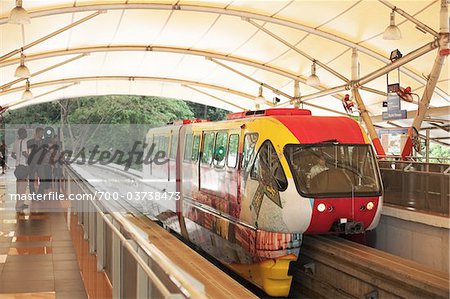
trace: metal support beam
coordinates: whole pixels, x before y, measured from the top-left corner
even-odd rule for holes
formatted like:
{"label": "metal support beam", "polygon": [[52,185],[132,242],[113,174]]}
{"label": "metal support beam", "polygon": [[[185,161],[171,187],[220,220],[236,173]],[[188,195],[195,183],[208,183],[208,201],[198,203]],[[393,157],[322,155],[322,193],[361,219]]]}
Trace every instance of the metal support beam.
{"label": "metal support beam", "polygon": [[106,13],[106,10],[100,10],[96,12],[81,19],[66,26],[47,35],[20,48],[12,51],[0,57],[0,61],[3,61],[11,57],[28,49],[49,39],[76,26],[85,22],[103,13]]}
{"label": "metal support beam", "polygon": [[387,93],[379,90],[363,86],[360,86],[359,89],[362,90],[376,94],[383,96],[387,96]]}
{"label": "metal support beam", "polygon": [[79,82],[75,82],[68,85],[63,86],[58,88],[44,93],[36,96],[32,99],[28,100],[20,100],[11,104],[5,106],[9,109],[16,106],[20,105],[27,102],[33,101],[37,99],[45,96],[68,88],[79,84]]}
{"label": "metal support beam", "polygon": [[[430,138],[430,141],[434,142],[441,145],[448,146],[449,146],[449,144],[438,140],[440,138]],[[400,128],[404,128],[404,127],[395,123],[391,121],[388,121],[387,123],[394,126],[395,127]],[[419,137],[420,139],[425,140],[426,138],[427,137],[423,134],[419,133]]]}
{"label": "metal support beam", "polygon": [[301,102],[302,105],[304,105],[319,109],[321,109],[321,110],[333,113],[344,116],[348,116],[347,114],[336,110],[331,109],[321,106],[317,105],[307,102]]}
{"label": "metal support beam", "polygon": [[426,131],[426,163],[429,163],[430,151],[430,131],[428,128]]}
{"label": "metal support beam", "polygon": [[[110,80],[141,81],[156,81],[190,85],[213,89],[233,94],[242,97],[247,98],[253,101],[255,96],[250,94],[216,85],[194,81],[172,78],[155,77],[137,76],[89,76],[85,77],[80,77],[68,78],[46,81],[31,84],[30,87],[35,88],[54,85],[72,82],[97,81],[95,80],[104,81]],[[7,94],[24,90],[26,86],[22,86],[13,88],[0,92],[0,96]]]}
{"label": "metal support beam", "polygon": [[349,80],[344,76],[326,65],[313,57],[302,51],[296,47],[285,40],[281,38],[277,35],[268,30],[262,26],[258,24],[249,18],[241,18],[245,21],[246,21],[265,33],[282,43],[288,47],[314,63],[314,62],[321,67],[327,71],[345,82],[349,83]]}
{"label": "metal support beam", "polygon": [[[351,90],[353,98],[356,102],[361,116],[365,124],[373,145],[376,151],[378,156],[382,157],[386,155],[380,140],[379,139],[374,126],[366,108],[364,102],[361,97],[358,88],[354,85]],[[357,79],[358,54],[357,49],[352,49],[352,81],[356,81]]]}
{"label": "metal support beam", "polygon": [[285,93],[266,83],[257,80],[252,77],[241,72],[233,68],[214,59],[215,58],[206,57],[206,59],[215,63],[220,66],[229,70],[249,80],[256,83],[260,86],[262,86],[271,90],[276,94],[281,95],[291,100],[295,99],[294,98],[288,94]]}
{"label": "metal support beam", "polygon": [[[167,10],[188,11],[217,14],[238,17],[242,17],[271,23],[306,32],[351,48],[355,48],[359,51],[373,58],[386,63],[391,63],[385,56],[373,50],[331,33],[320,30],[316,28],[293,22],[288,20],[256,13],[228,8],[221,8],[199,4],[193,5],[178,5],[155,3],[119,3],[107,2],[107,3],[84,5],[78,5],[74,6],[70,4],[56,8],[46,8],[36,11],[29,12],[31,18],[62,14],[72,14],[77,12],[81,12],[101,10],[119,10],[134,9]],[[420,75],[404,67],[399,70],[419,83],[425,84],[426,80]],[[437,87],[436,93],[443,97],[449,96],[447,93]],[[8,19],[6,16],[0,19],[0,25],[7,23]]]}
{"label": "metal support beam", "polygon": [[[80,55],[79,55],[54,65],[41,70],[37,72],[31,74],[30,77],[34,77],[64,65],[79,59],[88,55],[89,55],[89,53],[85,53]],[[27,80],[27,78],[19,78],[13,81],[12,81],[0,86],[0,90],[5,90],[9,88],[13,85],[21,82]]]}
{"label": "metal support beam", "polygon": [[446,55],[441,55],[443,50],[448,49],[449,45],[449,17],[447,0],[441,0],[440,21],[440,36],[439,43],[440,51],[437,53],[435,61],[427,81],[423,95],[419,103],[418,112],[414,119],[412,126],[408,132],[408,137],[401,154],[402,158],[404,158],[411,155],[414,141],[417,140],[419,131],[426,114],[438,80],[445,60]]}
{"label": "metal support beam", "polygon": [[397,60],[359,79],[360,80],[353,81],[349,84],[334,87],[327,90],[321,91],[301,97],[303,101],[316,98],[334,94],[346,90],[348,90],[353,87],[359,88],[359,87],[380,77],[386,74],[391,71],[396,69],[425,54],[439,47],[440,41],[436,40],[425,45],[419,48]]}
{"label": "metal support beam", "polygon": [[294,81],[294,107],[299,108],[301,103],[300,100],[300,90],[299,81],[295,80],[297,81]]}
{"label": "metal support beam", "polygon": [[[241,58],[216,52],[197,50],[174,47],[159,46],[135,45],[122,45],[118,46],[98,45],[96,46],[58,50],[33,54],[26,57],[26,61],[31,61],[68,55],[88,53],[120,52],[156,52],[171,53],[196,56],[209,57],[241,64],[250,66],[259,69],[277,74],[294,80],[298,80],[306,84],[306,78],[298,75],[287,70],[281,69],[271,66],[267,66],[260,62],[248,59]],[[0,62],[0,67],[3,67],[15,64],[20,62],[20,58],[12,59]]]}
{"label": "metal support beam", "polygon": [[439,38],[439,33],[434,30],[425,24],[421,22],[412,16],[401,9],[391,4],[387,1],[383,0],[377,0],[381,3],[385,5],[394,11],[413,23],[418,27],[427,32]]}
{"label": "metal support beam", "polygon": [[214,99],[225,103],[233,106],[239,109],[244,110],[249,110],[241,106],[235,104],[231,102],[218,97],[211,94],[198,89],[190,86],[186,84],[182,84],[183,87],[190,89],[199,93],[205,95]]}
{"label": "metal support beam", "polygon": [[[146,77],[138,76],[140,77],[120,76],[92,76],[87,77],[83,77],[67,78],[63,79],[40,82],[31,84],[30,87],[35,88],[54,85],[65,83],[76,82],[92,81],[101,80],[121,80],[128,81],[130,80],[157,81],[174,83],[197,86],[204,88],[219,90],[219,91],[226,92],[254,101],[255,96],[239,91],[215,85],[193,81],[172,78],[152,77]],[[348,115],[339,111],[316,105],[309,103],[302,103],[305,105],[319,109],[329,112],[341,115]],[[12,88],[2,92],[0,92],[0,96],[6,94],[21,91],[26,87],[22,86],[20,87]]]}

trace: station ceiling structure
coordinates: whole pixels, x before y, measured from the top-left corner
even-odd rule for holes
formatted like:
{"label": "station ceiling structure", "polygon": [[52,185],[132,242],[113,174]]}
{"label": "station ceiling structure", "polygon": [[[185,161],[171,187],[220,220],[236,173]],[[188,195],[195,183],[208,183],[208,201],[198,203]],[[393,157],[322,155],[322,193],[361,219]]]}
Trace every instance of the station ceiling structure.
{"label": "station ceiling structure", "polygon": [[[377,125],[387,127],[410,126],[418,108],[417,102],[422,96],[439,47],[440,11],[441,1],[387,1],[383,0],[335,1],[176,1],[114,0],[102,1],[80,0],[24,1],[0,0],[0,106],[14,109],[43,102],[74,97],[111,94],[137,94],[179,98],[236,111],[254,108],[259,102],[262,107],[289,107],[299,100],[316,115],[333,115],[346,114],[341,101],[355,82],[359,85],[361,97],[369,114]],[[448,62],[445,62],[432,95],[429,109],[424,127],[447,127],[448,123],[436,122],[449,119],[448,112],[450,107]],[[417,96],[412,103],[402,102],[402,108],[408,110],[408,120],[384,123],[381,118],[382,102],[386,100],[386,82],[409,86]],[[11,10],[20,3],[27,11],[31,22],[24,24],[13,24],[8,21]],[[387,40],[382,37],[393,13],[396,25],[401,33],[401,39]],[[29,81],[14,76],[21,60],[31,73]],[[441,143],[449,142],[447,130],[432,130],[432,138]],[[306,83],[313,66],[320,81],[314,87]],[[396,61],[390,61],[391,52],[398,49],[404,56]],[[23,99],[23,93],[28,88],[33,92],[33,98]],[[264,100],[259,97],[261,85]]]}

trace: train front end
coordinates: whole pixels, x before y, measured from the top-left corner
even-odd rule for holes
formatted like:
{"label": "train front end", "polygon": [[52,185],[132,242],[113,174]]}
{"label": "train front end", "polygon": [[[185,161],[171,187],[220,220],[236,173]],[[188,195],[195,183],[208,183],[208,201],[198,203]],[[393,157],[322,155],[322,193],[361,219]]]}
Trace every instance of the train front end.
{"label": "train front end", "polygon": [[297,192],[303,199],[309,201],[310,220],[303,233],[308,234],[325,234],[329,233],[344,234],[358,234],[375,228],[379,221],[382,205],[382,186],[380,174],[374,151],[366,135],[358,123],[351,119],[339,117],[311,117],[302,119],[303,127],[292,129],[300,143],[296,144],[286,144],[284,148],[284,155],[287,160]]}

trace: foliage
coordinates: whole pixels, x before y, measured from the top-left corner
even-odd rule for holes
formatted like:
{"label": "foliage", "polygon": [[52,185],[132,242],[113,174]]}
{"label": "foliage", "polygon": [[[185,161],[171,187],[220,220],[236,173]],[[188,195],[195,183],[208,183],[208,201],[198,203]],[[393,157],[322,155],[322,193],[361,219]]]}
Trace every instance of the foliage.
{"label": "foliage", "polygon": [[438,144],[432,143],[430,145],[430,157],[443,158],[450,158],[450,146],[443,146]]}
{"label": "foliage", "polygon": [[[224,119],[228,112],[224,110],[195,103],[175,99],[149,96],[132,96],[111,95],[107,96],[95,96],[60,100],[56,102],[50,102],[26,107],[6,113],[4,117],[4,123],[9,125],[24,124],[31,128],[37,124],[50,125],[57,127],[62,127],[62,134],[66,150],[70,150],[76,153],[84,152],[88,157],[97,146],[99,151],[107,150],[112,151],[116,150],[128,152],[139,142],[144,140],[149,127],[164,125],[171,122],[183,119],[204,118],[206,113],[206,118],[213,120],[219,120]],[[137,150],[142,150],[142,146],[138,145]]]}
{"label": "foliage", "polygon": [[195,118],[200,119],[208,119],[214,121],[224,120],[226,117],[230,112],[226,110],[201,104],[192,102],[186,102],[187,104],[194,114]]}

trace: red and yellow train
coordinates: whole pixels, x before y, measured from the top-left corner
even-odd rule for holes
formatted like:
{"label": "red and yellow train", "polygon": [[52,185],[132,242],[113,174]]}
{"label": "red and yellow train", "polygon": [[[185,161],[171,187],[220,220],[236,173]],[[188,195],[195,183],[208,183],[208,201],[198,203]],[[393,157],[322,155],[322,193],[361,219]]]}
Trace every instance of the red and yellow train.
{"label": "red and yellow train", "polygon": [[359,233],[375,228],[379,220],[382,204],[382,186],[379,171],[373,149],[364,131],[356,121],[347,117],[327,117],[311,116],[311,111],[300,109],[271,109],[230,114],[226,120],[218,122],[190,121],[149,130],[146,142],[167,155],[167,163],[153,163],[144,167],[144,178],[147,185],[156,191],[180,192],[180,200],[165,200],[153,201],[149,210],[151,216],[177,232],[184,238],[196,244],[272,296],[288,296],[292,278],[288,273],[289,262],[297,260],[302,240],[302,234]]}

